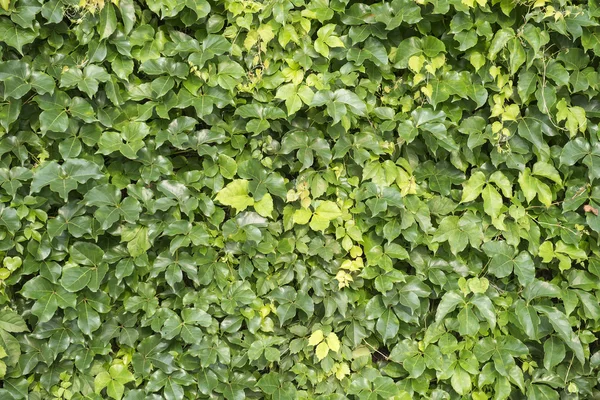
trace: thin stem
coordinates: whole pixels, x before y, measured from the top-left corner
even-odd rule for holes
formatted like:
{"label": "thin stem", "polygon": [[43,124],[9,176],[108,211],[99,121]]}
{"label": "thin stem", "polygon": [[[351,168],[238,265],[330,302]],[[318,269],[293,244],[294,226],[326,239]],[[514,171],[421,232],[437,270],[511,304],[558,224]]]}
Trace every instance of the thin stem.
{"label": "thin stem", "polygon": [[389,361],[389,360],[388,356],[387,356],[381,352],[369,343],[363,338],[363,342],[368,346],[374,351],[380,355],[387,361]]}

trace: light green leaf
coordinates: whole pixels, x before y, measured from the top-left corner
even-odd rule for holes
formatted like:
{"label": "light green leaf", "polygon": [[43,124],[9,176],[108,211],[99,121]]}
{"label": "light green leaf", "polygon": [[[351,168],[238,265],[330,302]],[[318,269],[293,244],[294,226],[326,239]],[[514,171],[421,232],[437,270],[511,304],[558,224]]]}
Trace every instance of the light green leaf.
{"label": "light green leaf", "polygon": [[488,184],[482,191],[482,196],[484,203],[484,208],[485,212],[493,218],[497,218],[500,216],[503,205],[503,201],[502,197],[498,192],[494,186]]}
{"label": "light green leaf", "polygon": [[268,193],[263,196],[263,197],[260,201],[256,202],[254,202],[254,207],[257,213],[264,217],[271,217],[274,208],[273,204],[273,200],[272,196]]}
{"label": "light green leaf", "polygon": [[217,193],[215,200],[224,205],[232,207],[236,210],[236,213],[244,210],[249,206],[255,205],[252,197],[249,196],[248,187],[249,189],[249,181],[244,179],[238,179],[231,182]]}
{"label": "light green leaf", "polygon": [[471,390],[472,386],[471,378],[468,372],[467,372],[459,366],[456,366],[452,375],[451,380],[451,384],[453,389],[460,395],[464,395],[468,394]]}
{"label": "light green leaf", "polygon": [[484,173],[479,170],[471,175],[468,181],[463,184],[463,188],[461,200],[461,203],[468,202],[475,200],[480,195],[487,180]]}

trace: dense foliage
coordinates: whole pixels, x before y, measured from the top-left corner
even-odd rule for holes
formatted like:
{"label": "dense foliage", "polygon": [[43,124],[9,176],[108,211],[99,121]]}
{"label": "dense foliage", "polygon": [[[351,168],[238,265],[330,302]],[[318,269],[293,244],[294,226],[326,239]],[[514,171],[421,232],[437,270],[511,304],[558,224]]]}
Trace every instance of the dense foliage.
{"label": "dense foliage", "polygon": [[361,3],[350,0],[49,0],[0,0],[0,399],[321,399],[586,399],[599,397],[600,187],[600,106],[599,95],[600,11],[598,4],[555,0],[398,0]]}

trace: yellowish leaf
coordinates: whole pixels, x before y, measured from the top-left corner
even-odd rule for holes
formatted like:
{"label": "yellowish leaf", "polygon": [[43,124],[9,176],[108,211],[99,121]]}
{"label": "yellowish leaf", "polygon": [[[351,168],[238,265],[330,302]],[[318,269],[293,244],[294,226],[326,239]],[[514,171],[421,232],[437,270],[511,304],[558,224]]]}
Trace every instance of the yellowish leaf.
{"label": "yellowish leaf", "polygon": [[272,196],[268,193],[266,193],[261,200],[254,203],[254,207],[257,213],[264,217],[271,217],[271,215],[273,211],[273,201]]}
{"label": "yellowish leaf", "polygon": [[248,186],[249,182],[246,180],[239,179],[231,182],[229,184],[219,191],[215,199],[222,204],[235,208],[237,213],[254,204],[254,200],[248,195]]}
{"label": "yellowish leaf", "polygon": [[335,277],[338,282],[338,288],[341,289],[344,287],[348,286],[350,282],[354,281],[353,280],[352,276],[342,269],[339,269]]}
{"label": "yellowish leaf", "polygon": [[269,25],[263,24],[257,30],[258,34],[263,42],[267,43],[271,41],[274,37],[274,35],[273,28]]}
{"label": "yellowish leaf", "polygon": [[337,368],[335,373],[336,377],[338,380],[342,380],[345,376],[350,374],[350,370],[347,363],[340,363]]}
{"label": "yellowish leaf", "polygon": [[415,72],[420,72],[422,68],[425,61],[425,57],[421,55],[414,55],[409,58],[408,63],[409,68],[413,70]]}
{"label": "yellowish leaf", "polygon": [[313,332],[310,338],[308,343],[310,346],[314,346],[318,344],[323,341],[324,337],[324,335],[322,331],[320,330],[315,330],[317,331]]}
{"label": "yellowish leaf", "polygon": [[329,351],[329,348],[327,344],[328,343],[322,342],[317,346],[316,351],[316,355],[318,360],[320,361],[326,357]]}
{"label": "yellowish leaf", "polygon": [[307,223],[310,219],[312,215],[312,212],[308,209],[299,209],[294,212],[293,216],[293,220],[294,224],[303,225]]}
{"label": "yellowish leaf", "polygon": [[340,342],[336,334],[332,332],[328,334],[326,341],[329,348],[331,350],[334,352],[338,352],[340,348]]}
{"label": "yellowish leaf", "polygon": [[421,87],[421,92],[423,92],[426,96],[431,97],[433,93],[433,86],[430,84],[425,85],[427,86]]}

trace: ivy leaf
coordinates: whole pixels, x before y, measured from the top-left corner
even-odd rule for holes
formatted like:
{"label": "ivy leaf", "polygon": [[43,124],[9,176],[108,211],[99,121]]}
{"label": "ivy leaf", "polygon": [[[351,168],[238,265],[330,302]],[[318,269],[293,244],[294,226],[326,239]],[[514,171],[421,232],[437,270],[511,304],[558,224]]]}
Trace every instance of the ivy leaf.
{"label": "ivy leaf", "polygon": [[225,205],[235,208],[237,212],[243,211],[249,206],[254,205],[254,200],[249,195],[248,189],[249,183],[246,179],[237,179],[230,183],[220,191],[219,191],[215,200],[216,200]]}
{"label": "ivy leaf", "polygon": [[545,341],[544,346],[544,367],[550,371],[557,365],[565,358],[565,350],[564,343],[559,339],[553,336],[549,340]]}
{"label": "ivy leaf", "polygon": [[479,244],[482,240],[482,232],[479,218],[472,214],[467,213],[461,217],[453,216],[444,217],[433,237],[434,242],[441,242],[448,241],[451,249],[455,254],[465,249],[468,244],[474,245]]}
{"label": "ivy leaf", "polygon": [[100,11],[99,18],[99,25],[98,29],[100,36],[100,40],[107,38],[113,34],[116,29],[117,22],[116,13],[113,5],[109,3]]}
{"label": "ivy leaf", "polygon": [[96,393],[100,393],[105,387],[109,396],[114,399],[120,400],[123,396],[125,388],[124,385],[134,379],[133,375],[126,369],[128,368],[121,364],[115,364],[110,367],[108,371],[102,371],[95,377],[94,382]]}
{"label": "ivy leaf", "polygon": [[336,219],[342,215],[341,211],[338,206],[334,202],[328,201],[324,201],[319,204],[316,208],[312,216],[310,224],[311,229],[324,231],[330,224],[330,222]]}
{"label": "ivy leaf", "polygon": [[472,397],[476,399],[593,397],[600,363],[597,347],[600,210],[599,94],[600,8],[597,1],[566,3],[469,0],[391,0],[387,2],[291,1],[129,1],[0,0],[0,359],[0,399],[49,398],[179,399],[184,398],[383,399]]}
{"label": "ivy leaf", "polygon": [[57,108],[52,110],[43,111],[40,115],[40,127],[43,132],[49,131],[62,132],[67,131],[69,119],[66,110]]}
{"label": "ivy leaf", "polygon": [[453,389],[460,395],[465,395],[471,391],[472,384],[470,375],[463,369],[459,365],[454,369],[454,373],[452,374],[451,383]]}
{"label": "ivy leaf", "polygon": [[0,20],[0,36],[5,43],[14,48],[21,54],[23,54],[23,46],[34,42],[38,35],[39,34],[32,29],[24,29],[12,23],[9,19],[4,18]]}
{"label": "ivy leaf", "polygon": [[485,252],[491,259],[489,266],[489,272],[500,278],[506,277],[514,271],[518,278],[521,285],[526,286],[533,281],[535,273],[534,265],[530,255],[526,252],[517,253],[517,251],[504,241],[494,241],[486,243],[482,246]]}
{"label": "ivy leaf", "polygon": [[481,193],[487,181],[484,172],[478,171],[471,175],[468,181],[464,183],[461,201],[461,203],[468,202],[475,200]]}
{"label": "ivy leaf", "polygon": [[72,267],[63,271],[61,279],[61,285],[68,291],[72,293],[80,291],[88,285],[92,277],[92,269],[85,267]]}
{"label": "ivy leaf", "polygon": [[498,192],[494,186],[490,185],[486,185],[482,192],[482,196],[484,203],[484,208],[485,212],[493,218],[497,218],[500,216],[503,205],[503,201],[502,197]]}
{"label": "ivy leaf", "polygon": [[30,331],[22,317],[17,314],[14,311],[7,309],[0,311],[0,329],[9,332],[16,333],[21,332],[25,332]]}
{"label": "ivy leaf", "polygon": [[145,253],[150,248],[151,244],[148,237],[148,228],[144,226],[134,226],[136,227],[128,228],[124,229],[121,237],[121,241],[127,242],[127,249],[129,253],[132,257],[137,257]]}
{"label": "ivy leaf", "polygon": [[46,186],[49,186],[52,191],[59,193],[63,199],[66,199],[69,192],[76,189],[79,185],[85,183],[91,179],[99,179],[104,175],[100,173],[99,166],[85,159],[70,159],[60,166],[56,161],[47,162],[34,172],[31,187],[32,193],[36,193]]}
{"label": "ivy leaf", "polygon": [[491,301],[488,297],[478,294],[476,294],[470,301],[478,310],[484,317],[488,322],[492,330],[496,325],[496,312],[494,307]]}
{"label": "ivy leaf", "polygon": [[321,342],[321,343],[317,345],[315,352],[316,356],[319,361],[323,360],[328,354],[329,352],[329,348],[326,342]]}
{"label": "ivy leaf", "polygon": [[391,339],[397,335],[399,328],[399,321],[396,315],[392,310],[388,309],[389,310],[384,311],[377,321],[376,327],[377,331],[381,336],[384,342],[387,343]]}
{"label": "ivy leaf", "polygon": [[548,317],[548,320],[558,335],[562,340],[573,352],[576,358],[583,364],[585,361],[582,344],[577,336],[572,330],[569,322],[565,314],[557,310],[556,308],[547,306],[535,306],[536,310],[544,314]]}
{"label": "ivy leaf", "polygon": [[192,53],[189,57],[189,61],[199,66],[199,67],[203,67],[206,61],[210,60],[216,56],[223,54],[229,51],[231,47],[231,43],[221,35],[210,34],[206,38],[202,43],[202,47],[198,52]]}

